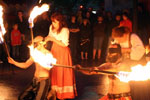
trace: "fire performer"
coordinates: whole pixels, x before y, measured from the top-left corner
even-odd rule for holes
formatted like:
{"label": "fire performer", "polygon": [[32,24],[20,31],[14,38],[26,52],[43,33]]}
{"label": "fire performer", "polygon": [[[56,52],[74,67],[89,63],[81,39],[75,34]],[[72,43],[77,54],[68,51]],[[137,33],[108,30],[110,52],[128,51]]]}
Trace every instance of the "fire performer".
{"label": "fire performer", "polygon": [[[52,25],[50,25],[49,34],[45,39],[47,41],[52,41],[53,43],[51,50],[52,53],[55,59],[56,58],[57,60],[57,64],[68,65],[68,66],[72,66],[72,60],[70,52],[70,49],[68,48],[69,40],[69,30],[66,26],[65,21],[62,14],[58,13],[53,13],[51,17],[52,23]],[[50,71],[51,85],[52,89],[56,92],[57,98],[62,100],[67,99],[71,99],[75,98],[76,95],[75,78],[74,70],[70,68],[57,67],[53,67]]]}
{"label": "fire performer", "polygon": [[[80,70],[81,69],[83,68],[79,65],[76,66],[78,70],[85,74],[90,75],[97,74],[98,76],[99,72],[92,71],[94,69],[95,70],[99,70],[103,71],[101,70],[114,71],[121,71],[121,70],[125,71],[129,71],[129,67],[127,67],[127,63],[126,62],[122,62],[121,59],[121,49],[119,45],[117,44],[113,44],[115,45],[110,46],[106,60],[107,60],[107,63],[105,63],[99,66],[100,67],[95,67],[91,69],[91,71]],[[108,75],[109,79],[108,77],[109,84],[108,93],[105,97],[104,95],[101,99],[98,100],[132,100],[131,96],[129,83],[123,82],[122,82],[114,75]]]}
{"label": "fire performer", "polygon": [[[115,41],[121,45],[122,52],[125,63],[126,62],[130,63],[130,66],[134,66],[138,64],[146,65],[144,64],[146,64],[145,53],[146,50],[145,49],[141,39],[134,33],[130,33],[130,32],[129,28],[125,27],[115,27],[112,31],[112,39],[113,37]],[[149,100],[150,97],[148,96],[149,91],[148,87],[149,89],[149,83],[146,81],[140,82],[142,81],[136,82],[132,81],[134,82],[130,82],[130,84],[132,91],[132,96],[134,100]]]}
{"label": "fire performer", "polygon": [[[29,67],[35,62],[35,70],[36,68],[34,75],[34,77],[31,84],[28,86],[24,92],[20,94],[19,99],[20,100],[47,100],[47,95],[50,89],[50,85],[49,72],[50,68],[41,66],[39,63],[36,63],[33,58],[32,56],[25,62],[18,62],[14,60],[10,57],[8,57],[8,62],[15,65],[16,66],[20,68],[21,68],[25,69]],[[39,43],[44,39],[40,36],[38,36],[34,39],[34,43],[35,47],[37,44],[37,47],[36,48],[44,53],[50,52],[44,48],[42,44]]]}

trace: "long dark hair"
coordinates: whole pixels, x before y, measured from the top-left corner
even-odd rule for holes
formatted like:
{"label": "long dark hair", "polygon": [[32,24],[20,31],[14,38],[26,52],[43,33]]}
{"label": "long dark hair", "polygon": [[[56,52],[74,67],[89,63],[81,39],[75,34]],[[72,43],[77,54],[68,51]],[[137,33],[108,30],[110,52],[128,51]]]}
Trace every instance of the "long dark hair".
{"label": "long dark hair", "polygon": [[[58,22],[59,20],[59,30],[58,28],[57,33],[59,33],[63,27],[67,27],[66,21],[64,17],[61,13],[56,12],[54,13],[53,13],[51,17],[51,21],[57,20]],[[53,25],[52,27],[52,31],[54,29]]]}

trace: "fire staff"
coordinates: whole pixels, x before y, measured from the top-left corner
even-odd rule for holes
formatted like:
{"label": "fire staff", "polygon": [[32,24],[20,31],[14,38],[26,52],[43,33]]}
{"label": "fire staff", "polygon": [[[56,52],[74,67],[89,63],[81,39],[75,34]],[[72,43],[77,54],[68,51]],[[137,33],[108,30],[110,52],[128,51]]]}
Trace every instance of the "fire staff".
{"label": "fire staff", "polygon": [[[42,66],[38,63],[35,63],[35,70],[34,77],[31,83],[25,90],[26,91],[22,91],[24,92],[20,94],[19,99],[20,100],[46,100],[47,98],[48,93],[50,89],[50,85],[49,72],[50,68]],[[34,58],[33,60],[32,56],[25,62],[18,62],[14,60],[10,57],[8,57],[8,62],[15,65],[16,66],[20,68],[21,68],[25,69],[29,67],[34,63]],[[38,45],[43,39],[43,38],[39,36],[37,37],[33,40],[37,42],[33,42],[38,46],[36,48],[44,53],[50,52],[43,47],[44,46]]]}

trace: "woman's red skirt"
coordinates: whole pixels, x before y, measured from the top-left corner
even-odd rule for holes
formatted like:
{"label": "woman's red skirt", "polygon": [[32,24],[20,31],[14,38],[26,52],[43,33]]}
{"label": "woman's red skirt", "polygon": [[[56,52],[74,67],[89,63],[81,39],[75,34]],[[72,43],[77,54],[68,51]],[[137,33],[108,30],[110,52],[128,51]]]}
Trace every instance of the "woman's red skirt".
{"label": "woman's red skirt", "polygon": [[[77,94],[76,89],[75,78],[75,74],[73,69],[72,68],[68,68],[58,67],[54,66],[51,70],[50,72],[50,76],[52,89],[54,89],[56,92],[57,98],[60,99],[70,99],[75,98],[75,97]],[[70,50],[68,47],[63,47],[55,43],[53,43],[51,50],[51,51],[53,55],[53,57],[57,59],[57,62],[55,63],[69,66],[72,66],[72,60]]]}

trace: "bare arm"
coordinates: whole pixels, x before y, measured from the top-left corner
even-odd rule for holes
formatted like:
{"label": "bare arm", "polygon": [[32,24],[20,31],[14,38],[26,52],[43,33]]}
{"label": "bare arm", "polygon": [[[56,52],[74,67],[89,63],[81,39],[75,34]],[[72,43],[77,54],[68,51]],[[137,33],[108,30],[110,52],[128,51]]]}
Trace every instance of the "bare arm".
{"label": "bare arm", "polygon": [[27,68],[32,64],[33,64],[33,59],[31,57],[25,62],[18,62],[14,60],[10,57],[8,57],[8,62],[20,68],[26,69]]}
{"label": "bare arm", "polygon": [[94,75],[101,74],[105,74],[105,73],[98,71],[101,70],[101,71],[105,69],[101,68],[99,70],[99,67],[85,68],[80,65],[77,65],[75,66],[77,70],[84,74],[89,75]]}
{"label": "bare arm", "polygon": [[61,46],[66,47],[66,46],[63,42],[59,41],[54,38],[50,36],[47,36],[45,39],[45,41],[51,41],[56,43]]}
{"label": "bare arm", "polygon": [[114,70],[115,66],[114,67],[112,63],[106,63],[102,64],[99,66],[94,68],[96,69],[99,70]]}
{"label": "bare arm", "polygon": [[[83,67],[81,65],[75,65],[75,67],[80,72],[87,75],[93,75],[94,73],[92,72],[92,69],[90,67],[89,70],[83,70]],[[90,71],[91,70],[91,71]]]}

